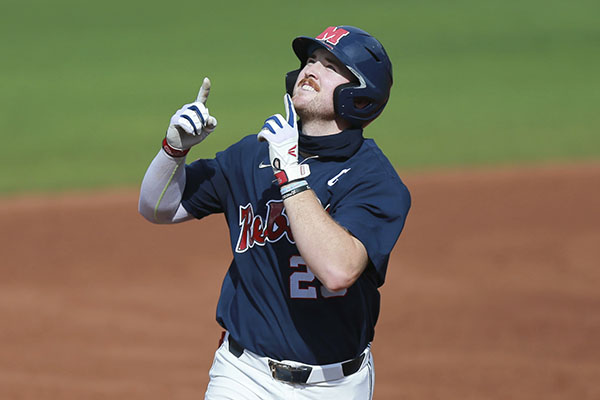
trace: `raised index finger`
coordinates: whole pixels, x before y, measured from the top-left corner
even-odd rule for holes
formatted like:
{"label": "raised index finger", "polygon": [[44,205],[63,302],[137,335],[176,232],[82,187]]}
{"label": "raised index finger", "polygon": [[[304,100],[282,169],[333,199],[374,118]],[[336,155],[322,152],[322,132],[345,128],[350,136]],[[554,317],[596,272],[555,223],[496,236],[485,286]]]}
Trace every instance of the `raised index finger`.
{"label": "raised index finger", "polygon": [[211,83],[208,77],[205,77],[202,84],[197,96],[196,102],[201,102],[202,104],[206,104],[207,99],[210,92],[211,84]]}
{"label": "raised index finger", "polygon": [[286,117],[288,124],[292,127],[294,127],[297,119],[296,112],[291,99],[290,95],[286,93],[284,97],[284,102],[286,109]]}

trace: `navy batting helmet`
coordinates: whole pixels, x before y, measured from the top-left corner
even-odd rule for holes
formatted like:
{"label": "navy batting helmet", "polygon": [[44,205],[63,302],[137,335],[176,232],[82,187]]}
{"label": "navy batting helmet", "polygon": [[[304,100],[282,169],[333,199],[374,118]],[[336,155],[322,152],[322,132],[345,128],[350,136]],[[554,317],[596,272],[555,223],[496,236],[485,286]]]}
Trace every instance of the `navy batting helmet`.
{"label": "navy batting helmet", "polygon": [[294,39],[292,43],[293,50],[301,62],[300,69],[289,72],[286,76],[286,90],[292,96],[295,83],[301,70],[306,64],[307,59],[316,48],[323,48],[329,51],[349,69],[357,77],[357,82],[352,82],[338,86],[334,92],[334,107],[336,114],[348,121],[353,126],[364,126],[376,118],[380,114],[387,103],[393,81],[392,74],[392,66],[386,51],[378,40],[363,30],[350,26],[331,26],[315,38],[301,36]]}

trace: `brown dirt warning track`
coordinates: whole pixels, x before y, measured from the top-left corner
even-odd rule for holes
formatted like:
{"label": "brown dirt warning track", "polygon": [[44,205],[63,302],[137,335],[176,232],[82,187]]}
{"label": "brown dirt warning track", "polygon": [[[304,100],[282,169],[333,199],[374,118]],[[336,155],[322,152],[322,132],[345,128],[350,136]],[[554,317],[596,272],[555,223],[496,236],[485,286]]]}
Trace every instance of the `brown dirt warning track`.
{"label": "brown dirt warning track", "polygon": [[[382,289],[382,310],[373,347],[376,372],[375,399],[545,399],[600,399],[600,163],[573,166],[402,174],[413,195],[413,206],[404,232],[393,253],[386,283]],[[230,258],[224,217],[218,216],[174,226],[153,226],[137,214],[137,191],[106,192],[0,198],[0,399],[202,399],[220,330],[213,318],[220,286]]]}

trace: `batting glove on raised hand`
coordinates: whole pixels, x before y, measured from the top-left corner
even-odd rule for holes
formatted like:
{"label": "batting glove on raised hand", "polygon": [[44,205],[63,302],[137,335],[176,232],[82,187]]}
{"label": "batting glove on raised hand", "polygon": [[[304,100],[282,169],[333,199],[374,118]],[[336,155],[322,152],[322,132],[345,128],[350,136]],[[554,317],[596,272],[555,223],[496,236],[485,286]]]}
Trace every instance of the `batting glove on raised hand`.
{"label": "batting glove on raised hand", "polygon": [[287,93],[284,97],[284,103],[286,111],[286,116],[285,120],[279,113],[268,118],[257,136],[258,141],[267,141],[269,144],[269,154],[272,168],[280,186],[289,182],[307,177],[310,173],[310,169],[308,165],[304,164],[298,164],[298,130],[296,113],[290,96]]}
{"label": "batting glove on raised hand", "polygon": [[206,103],[211,87],[211,81],[207,78],[204,79],[195,102],[185,105],[180,109],[171,117],[170,124],[167,130],[166,136],[163,142],[163,147],[167,153],[173,156],[181,156],[186,155],[190,148],[204,140],[216,127],[217,121],[214,117],[210,115]]}

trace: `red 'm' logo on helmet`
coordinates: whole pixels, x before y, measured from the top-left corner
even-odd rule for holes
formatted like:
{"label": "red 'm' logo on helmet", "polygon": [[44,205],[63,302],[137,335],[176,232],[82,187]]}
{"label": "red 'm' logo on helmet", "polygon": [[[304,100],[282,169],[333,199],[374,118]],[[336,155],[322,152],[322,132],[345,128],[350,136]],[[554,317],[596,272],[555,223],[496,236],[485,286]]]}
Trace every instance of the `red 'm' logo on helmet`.
{"label": "red 'm' logo on helmet", "polygon": [[349,34],[350,32],[344,29],[332,26],[328,27],[328,28],[315,38],[315,39],[319,40],[324,41],[333,45],[337,45],[340,39],[345,36]]}

